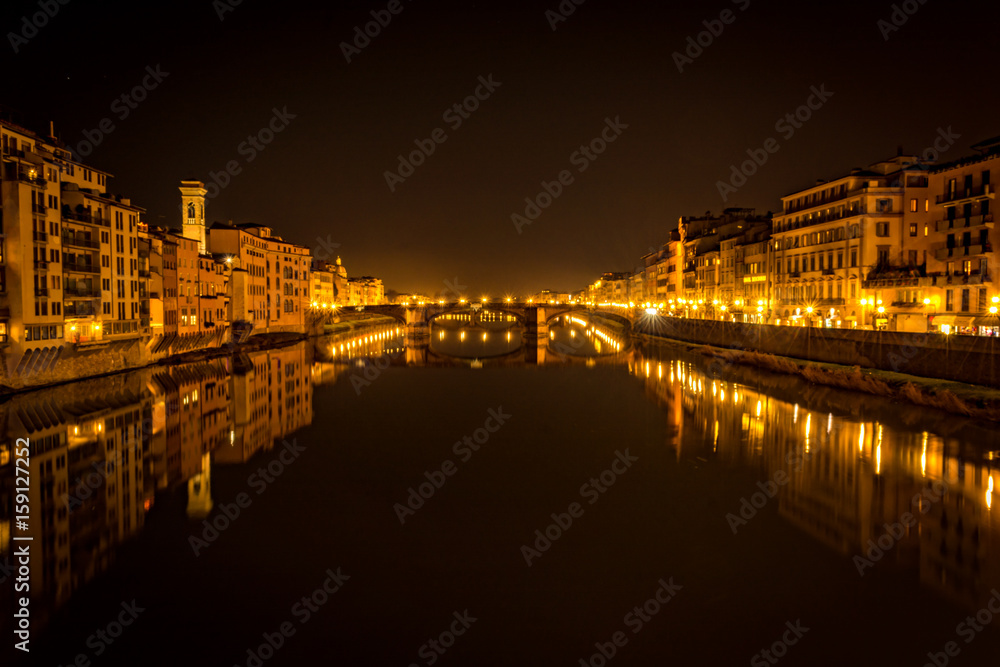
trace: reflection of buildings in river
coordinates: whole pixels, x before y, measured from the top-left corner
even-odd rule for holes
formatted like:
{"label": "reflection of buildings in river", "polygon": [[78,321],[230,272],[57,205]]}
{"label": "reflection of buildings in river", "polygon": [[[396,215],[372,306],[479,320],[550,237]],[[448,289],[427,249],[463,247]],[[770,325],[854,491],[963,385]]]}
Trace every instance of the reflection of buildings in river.
{"label": "reflection of buildings in river", "polygon": [[[1000,545],[991,544],[999,530],[992,505],[998,475],[993,473],[994,492],[990,495],[990,462],[984,459],[959,460],[957,442],[945,456],[941,438],[928,434],[896,431],[879,423],[846,420],[763,394],[752,387],[710,379],[693,363],[640,357],[631,370],[645,382],[647,394],[666,407],[669,423],[679,434],[674,444],[679,457],[717,459],[725,465],[759,467],[762,481],[772,480],[779,469],[788,472],[790,481],[779,489],[778,511],[788,522],[844,555],[867,555],[870,540],[888,545],[885,524],[896,524],[909,511],[919,523],[905,530],[873,567],[895,566],[920,572],[921,581],[968,608],[980,608],[985,594],[1000,583]],[[949,488],[942,501],[931,503],[925,515],[913,498],[943,478]]]}
{"label": "reflection of buildings in river", "polygon": [[270,450],[276,441],[312,423],[312,349],[304,345],[248,354],[251,366],[245,372],[234,374],[232,380],[233,425],[231,434],[219,448],[214,451],[214,462],[223,464],[244,463],[258,452]]}
{"label": "reflection of buildings in river", "polygon": [[[12,444],[20,437],[30,441],[30,531],[33,559],[31,584],[32,598],[43,601],[38,614],[43,620],[49,610],[65,603],[73,590],[104,571],[113,559],[114,547],[141,528],[145,518],[143,476],[143,418],[148,402],[142,391],[144,384],[140,373],[44,390],[10,399],[0,410],[6,414],[5,440]],[[0,469],[3,491],[12,495],[14,484],[12,457]],[[3,502],[0,511],[9,513],[13,509]],[[12,520],[11,515],[0,517],[0,524]]]}
{"label": "reflection of buildings in river", "polygon": [[171,489],[202,473],[204,469],[205,454],[229,441],[232,418],[230,404],[229,359],[212,362],[171,367],[153,374],[147,385],[151,394],[147,474],[154,479],[156,490]]}
{"label": "reflection of buildings in river", "polygon": [[1000,545],[997,538],[1000,533],[1000,508],[994,510],[1000,477],[992,467],[997,461],[965,460],[958,456],[959,444],[939,441],[928,448],[924,457],[928,475],[945,480],[949,491],[940,502],[931,503],[927,514],[921,522],[920,580],[954,601],[971,609],[981,608],[992,589],[1000,588]]}

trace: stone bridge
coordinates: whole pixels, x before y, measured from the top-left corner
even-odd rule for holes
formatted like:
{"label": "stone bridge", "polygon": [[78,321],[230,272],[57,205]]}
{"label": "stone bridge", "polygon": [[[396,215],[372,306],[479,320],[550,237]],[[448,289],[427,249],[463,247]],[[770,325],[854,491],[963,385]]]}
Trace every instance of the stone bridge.
{"label": "stone bridge", "polygon": [[631,328],[632,322],[628,316],[617,311],[594,308],[582,305],[570,305],[550,304],[538,305],[503,302],[493,302],[471,303],[452,302],[450,303],[430,303],[422,305],[394,305],[365,307],[363,312],[391,316],[407,326],[407,335],[418,336],[428,335],[430,325],[435,319],[452,314],[468,315],[471,323],[476,324],[486,314],[511,315],[520,325],[525,327],[527,336],[547,337],[549,324],[555,319],[568,313],[578,312],[588,314],[598,314],[603,317],[617,321]]}

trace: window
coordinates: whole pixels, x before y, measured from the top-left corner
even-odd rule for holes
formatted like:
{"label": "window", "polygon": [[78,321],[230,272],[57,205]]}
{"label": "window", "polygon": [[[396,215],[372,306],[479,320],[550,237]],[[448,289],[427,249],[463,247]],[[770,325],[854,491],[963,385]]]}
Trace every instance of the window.
{"label": "window", "polygon": [[962,289],[961,298],[961,312],[969,312],[970,302],[970,290],[966,288],[967,289]]}
{"label": "window", "polygon": [[908,262],[910,266],[916,266],[918,263],[918,252],[915,250],[910,250],[908,253]]}
{"label": "window", "polygon": [[918,234],[918,228],[917,223],[910,223],[909,230],[909,235],[912,237],[916,237]]}
{"label": "window", "polygon": [[946,290],[946,299],[945,310],[949,312],[954,311],[954,305],[953,290],[949,289],[950,290]]}
{"label": "window", "polygon": [[858,266],[857,261],[857,249],[852,249],[850,256],[850,267],[855,268]]}
{"label": "window", "polygon": [[918,210],[918,199],[914,198],[910,200],[910,211],[913,212],[917,212]]}
{"label": "window", "polygon": [[837,267],[838,269],[843,268],[843,261],[844,257],[843,252],[839,252],[837,256]]}
{"label": "window", "polygon": [[929,226],[926,222],[924,225],[923,232],[924,230],[924,236],[927,237],[929,233]]}
{"label": "window", "polygon": [[889,237],[889,224],[886,222],[876,222],[876,236],[881,237]]}

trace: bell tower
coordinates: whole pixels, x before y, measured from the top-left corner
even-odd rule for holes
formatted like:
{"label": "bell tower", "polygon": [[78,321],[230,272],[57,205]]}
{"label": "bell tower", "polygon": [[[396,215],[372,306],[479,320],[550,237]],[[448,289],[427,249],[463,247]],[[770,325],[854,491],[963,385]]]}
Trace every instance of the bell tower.
{"label": "bell tower", "polygon": [[207,253],[205,217],[205,199],[207,192],[203,183],[199,181],[182,181],[180,188],[182,199],[182,222],[183,236],[187,238],[197,240],[199,244],[199,252],[203,254]]}

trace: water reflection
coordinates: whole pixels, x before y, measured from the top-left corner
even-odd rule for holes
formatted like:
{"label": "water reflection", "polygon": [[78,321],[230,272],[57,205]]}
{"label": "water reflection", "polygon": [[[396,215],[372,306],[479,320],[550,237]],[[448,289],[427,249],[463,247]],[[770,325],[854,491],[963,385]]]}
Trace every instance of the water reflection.
{"label": "water reflection", "polygon": [[[321,376],[313,374],[311,349],[306,344],[201,363],[155,368],[18,395],[0,406],[1,434],[0,492],[10,497],[14,481],[9,449],[18,438],[29,438],[32,493],[30,532],[33,548],[31,582],[33,618],[42,625],[75,591],[112,566],[118,546],[140,531],[159,494],[186,488],[188,517],[205,518],[213,508],[211,481],[213,465],[239,464],[274,446],[275,442],[312,422],[312,387]],[[0,560],[5,566],[11,559],[10,507],[0,503]],[[0,595],[8,601],[13,589],[5,582]]]}
{"label": "water reflection", "polygon": [[[356,381],[386,367],[468,366],[468,358],[490,344],[495,365],[620,365],[644,384],[647,395],[663,408],[672,427],[670,445],[678,460],[750,470],[764,483],[783,471],[789,476],[774,500],[784,520],[850,560],[868,553],[908,511],[917,517],[874,565],[878,569],[900,569],[969,610],[979,609],[991,589],[1000,586],[998,513],[992,511],[1000,461],[995,433],[980,423],[740,367],[721,367],[703,357],[648,345],[638,348],[613,325],[573,315],[551,323],[547,338],[527,338],[518,322],[450,319],[438,322],[425,340],[408,339],[399,323],[377,324],[285,348],[195,364],[155,368],[18,395],[0,406],[0,491],[9,499],[14,483],[11,448],[17,437],[31,439],[32,526],[36,558],[32,569],[33,612],[39,628],[71,595],[114,564],[117,547],[144,528],[146,514],[169,494],[183,494],[185,512],[193,521],[208,516],[215,506],[212,484],[213,467],[243,464],[313,423],[313,390],[320,385]],[[0,565],[11,563],[11,506],[0,503]],[[0,581],[0,601],[10,604],[14,591],[10,581]],[[440,344],[458,345],[454,358]]]}
{"label": "water reflection", "polygon": [[[999,458],[994,451],[996,436],[986,425],[843,391],[813,388],[797,379],[738,368],[712,368],[704,358],[680,356],[672,349],[648,346],[630,362],[630,371],[644,382],[647,394],[664,408],[675,431],[671,445],[679,459],[756,469],[763,483],[789,475],[777,494],[779,514],[787,521],[853,561],[854,566],[867,573],[873,568],[899,568],[970,611],[979,609],[1000,581],[1000,559],[994,544],[1000,537],[1000,517],[992,511]],[[911,525],[902,525],[908,512],[915,518]]]}

